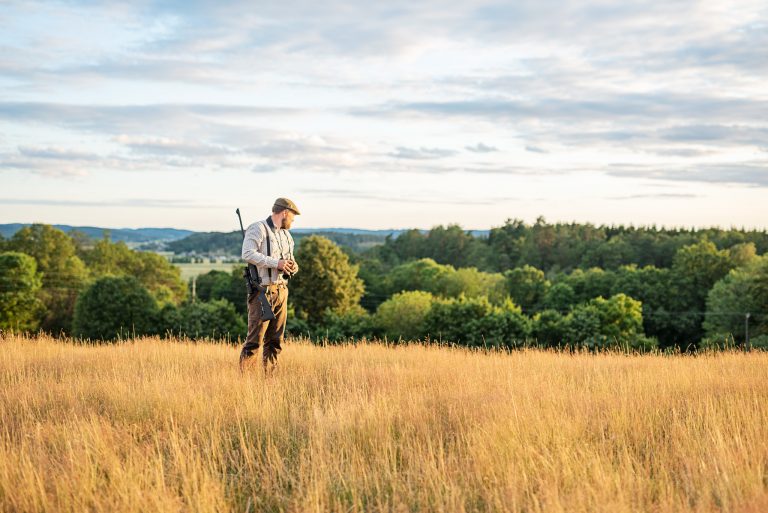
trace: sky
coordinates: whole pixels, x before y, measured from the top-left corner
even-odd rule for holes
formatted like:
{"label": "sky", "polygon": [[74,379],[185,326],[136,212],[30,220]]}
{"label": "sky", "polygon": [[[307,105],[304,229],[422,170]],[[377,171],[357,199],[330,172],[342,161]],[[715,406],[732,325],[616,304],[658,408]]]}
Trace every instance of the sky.
{"label": "sky", "polygon": [[238,227],[234,209],[240,207],[247,222],[267,216],[275,197],[291,198],[302,212],[294,227],[423,228],[456,223],[467,229],[490,229],[510,219],[667,226],[768,228],[768,4],[763,0],[631,0],[407,1],[365,2],[337,1],[229,2],[218,0],[103,2],[86,1],[46,2],[0,0],[0,223],[35,222],[120,228],[171,227],[203,231],[231,231]]}

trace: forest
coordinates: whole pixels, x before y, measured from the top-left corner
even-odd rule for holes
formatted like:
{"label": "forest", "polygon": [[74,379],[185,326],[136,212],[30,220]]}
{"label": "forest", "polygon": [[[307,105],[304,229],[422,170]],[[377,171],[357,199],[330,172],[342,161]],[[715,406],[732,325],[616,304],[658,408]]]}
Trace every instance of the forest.
{"label": "forest", "polygon": [[[302,234],[295,253],[302,270],[290,282],[288,334],[325,342],[380,339],[503,348],[536,347],[684,351],[730,347],[768,348],[768,234],[765,230],[668,228],[549,223],[543,217],[530,224],[511,219],[479,236],[456,225],[404,231],[375,243],[346,233],[340,240],[357,242],[349,245],[336,243],[324,234]],[[240,268],[230,273],[215,270],[197,277],[194,286],[181,280],[178,268],[156,253],[130,250],[125,243],[68,234],[49,225],[38,224],[22,228],[0,244],[0,330],[21,332],[42,331],[57,336],[68,335],[95,340],[109,340],[147,334],[236,341],[245,334],[245,290]]]}

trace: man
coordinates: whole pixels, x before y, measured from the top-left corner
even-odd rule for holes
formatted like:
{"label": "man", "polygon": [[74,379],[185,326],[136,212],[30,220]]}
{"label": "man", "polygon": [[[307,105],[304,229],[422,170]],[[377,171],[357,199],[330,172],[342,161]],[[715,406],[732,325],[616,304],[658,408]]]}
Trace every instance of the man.
{"label": "man", "polygon": [[298,266],[293,258],[294,242],[289,230],[296,215],[301,215],[294,202],[286,198],[278,198],[274,203],[271,216],[264,220],[252,224],[247,228],[242,247],[242,258],[257,268],[261,285],[267,288],[266,294],[275,316],[274,320],[261,320],[261,307],[257,301],[258,293],[250,294],[247,299],[248,315],[248,333],[240,355],[240,365],[242,369],[252,363],[256,353],[263,342],[262,362],[266,373],[275,369],[283,340],[287,317],[288,279],[298,271]]}

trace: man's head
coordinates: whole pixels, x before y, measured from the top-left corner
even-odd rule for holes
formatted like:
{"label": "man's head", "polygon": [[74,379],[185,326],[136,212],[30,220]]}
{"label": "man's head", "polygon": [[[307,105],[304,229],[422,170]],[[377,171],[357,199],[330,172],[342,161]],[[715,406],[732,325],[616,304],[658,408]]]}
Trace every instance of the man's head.
{"label": "man's head", "polygon": [[279,227],[286,229],[290,229],[295,216],[301,214],[295,204],[290,200],[286,198],[278,198],[275,202],[272,208],[273,218],[276,222],[280,222]]}

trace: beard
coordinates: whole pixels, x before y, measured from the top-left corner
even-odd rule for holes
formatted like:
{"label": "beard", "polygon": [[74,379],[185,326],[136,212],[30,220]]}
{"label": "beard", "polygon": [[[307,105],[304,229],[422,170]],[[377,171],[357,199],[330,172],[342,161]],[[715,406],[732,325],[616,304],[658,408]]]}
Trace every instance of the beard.
{"label": "beard", "polygon": [[284,220],[283,218],[282,227],[284,229],[290,229],[293,221],[286,218]]}

